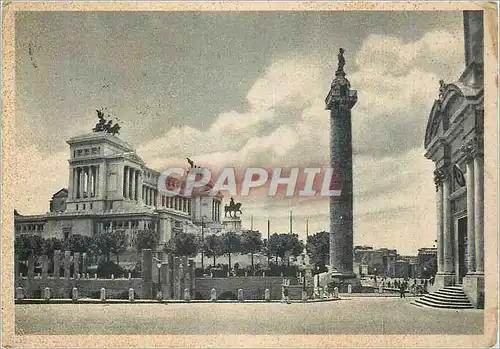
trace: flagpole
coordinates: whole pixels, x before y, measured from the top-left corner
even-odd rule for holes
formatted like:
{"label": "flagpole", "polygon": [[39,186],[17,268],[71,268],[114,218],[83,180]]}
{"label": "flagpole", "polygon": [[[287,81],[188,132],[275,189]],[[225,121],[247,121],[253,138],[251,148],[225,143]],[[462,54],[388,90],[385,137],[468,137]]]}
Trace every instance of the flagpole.
{"label": "flagpole", "polygon": [[267,225],[267,258],[268,266],[269,268],[270,256],[269,249],[270,233],[270,221],[268,218]]}

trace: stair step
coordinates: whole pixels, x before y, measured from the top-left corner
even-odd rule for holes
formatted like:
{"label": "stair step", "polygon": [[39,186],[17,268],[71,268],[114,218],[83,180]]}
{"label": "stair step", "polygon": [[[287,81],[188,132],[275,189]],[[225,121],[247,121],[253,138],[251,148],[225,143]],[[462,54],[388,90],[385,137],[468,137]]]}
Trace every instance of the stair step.
{"label": "stair step", "polygon": [[441,289],[435,292],[439,292],[443,294],[456,295],[462,295],[466,294],[462,291],[449,290],[445,289]]}
{"label": "stair step", "polygon": [[469,303],[470,304],[452,304],[436,303],[420,298],[422,299],[419,299],[415,300],[416,305],[430,307],[436,308],[451,309],[470,309],[474,307]]}
{"label": "stair step", "polygon": [[430,294],[420,298],[423,299],[428,300],[441,304],[441,303],[446,304],[470,304],[469,300],[460,298],[461,299],[442,298],[438,296],[433,294]]}
{"label": "stair step", "polygon": [[439,297],[454,299],[468,299],[466,295],[464,294],[451,294],[439,291],[437,291],[431,294],[437,295],[441,296]]}

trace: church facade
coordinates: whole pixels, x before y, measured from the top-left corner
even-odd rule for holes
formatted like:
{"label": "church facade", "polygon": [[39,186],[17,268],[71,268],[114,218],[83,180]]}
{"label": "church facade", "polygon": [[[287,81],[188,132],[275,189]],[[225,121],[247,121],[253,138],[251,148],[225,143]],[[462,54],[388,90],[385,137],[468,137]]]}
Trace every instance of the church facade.
{"label": "church facade", "polygon": [[183,232],[200,233],[202,223],[207,231],[214,233],[220,231],[221,226],[220,222],[221,204],[223,198],[221,194],[211,195],[208,190],[194,192],[189,198],[181,195],[173,197],[164,196],[158,189],[160,173],[148,167],[136,153],[132,146],[113,133],[99,131],[74,137],[67,141],[70,149],[68,187],[60,190],[54,194],[50,203],[50,212],[40,215],[21,215],[15,211],[15,234],[37,234],[45,238],[55,237],[65,239],[73,234],[92,235],[116,229],[125,230],[130,249],[134,251],[135,237],[138,231],[149,229],[157,232],[158,246],[162,246],[176,234]]}
{"label": "church facade", "polygon": [[483,49],[483,11],[464,11],[465,70],[455,83],[440,82],[439,95],[432,107],[427,126],[424,144],[426,151],[425,157],[433,161],[435,165],[434,178],[436,189],[437,237],[437,266],[436,283],[438,287],[454,285],[462,285],[464,291],[472,303],[477,307],[483,307],[484,297],[484,162],[483,158],[484,112]]}

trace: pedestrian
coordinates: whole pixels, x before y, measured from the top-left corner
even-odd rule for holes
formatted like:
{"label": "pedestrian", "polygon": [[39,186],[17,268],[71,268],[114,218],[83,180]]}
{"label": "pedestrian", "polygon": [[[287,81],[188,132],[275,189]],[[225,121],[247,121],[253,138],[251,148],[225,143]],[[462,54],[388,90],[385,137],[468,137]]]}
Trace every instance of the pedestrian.
{"label": "pedestrian", "polygon": [[405,288],[406,288],[404,283],[401,283],[399,290],[400,292],[400,298],[405,298]]}
{"label": "pedestrian", "polygon": [[285,287],[284,292],[283,290],[284,301],[288,304],[290,304],[289,296],[289,292],[288,288]]}

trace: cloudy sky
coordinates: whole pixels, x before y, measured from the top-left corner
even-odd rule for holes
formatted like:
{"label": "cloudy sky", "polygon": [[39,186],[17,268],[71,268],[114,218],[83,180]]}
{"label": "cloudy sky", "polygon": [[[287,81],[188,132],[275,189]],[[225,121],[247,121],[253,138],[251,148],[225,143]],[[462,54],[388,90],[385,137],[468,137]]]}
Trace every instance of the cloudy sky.
{"label": "cloudy sky", "polygon": [[[188,156],[201,165],[242,167],[249,166],[329,166],[329,112],[325,110],[324,101],[336,68],[338,47],[345,48],[346,72],[353,89],[358,90],[358,102],[352,111],[354,159],[354,243],[396,248],[403,254],[416,253],[417,248],[433,245],[435,237],[435,192],[432,172],[434,164],[424,158],[423,139],[429,111],[438,92],[439,79],[456,80],[463,69],[463,21],[461,12],[441,12],[191,12],[187,13],[39,12],[19,13],[16,18],[16,127],[18,208],[22,214],[45,213],[51,194],[68,184],[67,160],[69,156],[67,138],[90,131],[96,120],[95,108],[105,107],[123,120],[121,137],[136,147],[139,155],[153,168],[161,170],[172,164],[183,163]],[[272,232],[288,232],[288,213],[294,211],[294,231],[305,237],[306,218],[311,232],[329,229],[329,201],[274,198],[257,195],[242,199],[244,225],[249,226],[252,213],[255,227],[265,233],[267,219],[271,220]]]}

